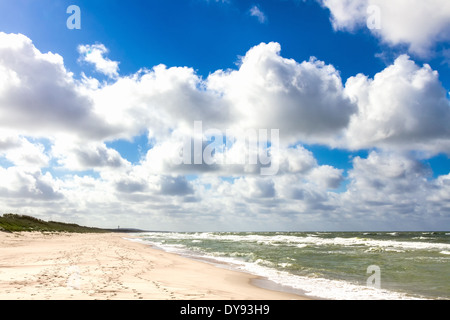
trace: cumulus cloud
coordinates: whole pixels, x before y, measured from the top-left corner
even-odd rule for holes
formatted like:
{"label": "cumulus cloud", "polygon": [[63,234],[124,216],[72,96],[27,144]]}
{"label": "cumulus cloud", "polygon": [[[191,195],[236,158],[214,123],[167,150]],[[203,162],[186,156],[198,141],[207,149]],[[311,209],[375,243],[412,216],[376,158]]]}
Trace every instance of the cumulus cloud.
{"label": "cumulus cloud", "polygon": [[102,44],[95,44],[93,45],[81,45],[77,48],[81,56],[79,60],[93,64],[95,68],[98,72],[102,73],[111,78],[117,78],[119,74],[118,72],[119,68],[119,63],[111,60],[103,56],[108,53],[107,48]]}
{"label": "cumulus cloud", "polygon": [[[281,47],[278,43],[261,44],[249,50],[242,60],[238,70],[217,71],[204,80],[192,68],[184,67],[168,68],[162,65],[125,77],[118,77],[114,82],[101,84],[93,78],[83,77],[79,82],[65,69],[62,56],[50,53],[44,54],[34,47],[30,39],[22,35],[1,34],[0,58],[0,89],[2,93],[0,100],[1,123],[4,128],[14,130],[19,129],[20,133],[47,137],[64,135],[84,137],[88,141],[99,143],[106,139],[131,138],[146,131],[154,139],[166,139],[174,129],[190,130],[195,120],[203,121],[205,128],[218,128],[223,131],[228,128],[281,129],[282,138],[291,141],[302,139],[315,141],[328,140],[328,135],[337,133],[346,127],[356,108],[345,95],[339,72],[333,67],[315,59],[299,63],[291,59],[285,59],[280,54]],[[84,46],[79,50],[104,53],[102,44],[95,47]]]}
{"label": "cumulus cloud", "polygon": [[338,133],[347,126],[351,115],[356,111],[355,107],[344,94],[342,82],[338,72],[334,67],[316,59],[299,63],[294,60],[284,58],[280,55],[281,45],[272,42],[267,44],[263,43],[250,49],[242,59],[239,70],[225,71],[218,71],[208,77],[208,88],[218,91],[233,109],[235,117],[235,125],[241,128],[264,128],[283,129],[280,133],[283,138],[290,139],[319,140],[324,136]]}
{"label": "cumulus cloud", "polygon": [[366,159],[356,157],[353,161],[353,168],[350,173],[350,177],[354,180],[350,190],[364,191],[360,194],[374,201],[377,199],[382,202],[387,201],[386,195],[397,196],[402,196],[412,192],[423,185],[430,173],[426,166],[419,161],[407,156],[396,153],[381,153],[372,151]]}
{"label": "cumulus cloud", "polygon": [[268,146],[266,141],[255,141],[247,140],[245,136],[240,136],[237,141],[235,136],[226,136],[227,132],[223,132],[223,140],[218,141],[210,141],[205,137],[196,143],[195,138],[190,135],[178,135],[175,131],[171,137],[153,146],[142,159],[141,163],[149,172],[167,174],[173,173],[182,174],[208,174],[226,176],[261,175],[264,169],[270,170],[270,174],[301,174],[306,175],[309,171],[318,166],[313,154],[300,145],[294,147],[280,146]]}
{"label": "cumulus cloud", "polygon": [[440,176],[436,179],[431,181],[429,189],[433,192],[428,193],[426,197],[426,201],[432,205],[431,210],[438,215],[443,216],[447,216],[450,212],[450,201],[448,200],[450,195],[450,172],[449,174]]}
{"label": "cumulus cloud", "polygon": [[173,130],[180,128],[191,128],[195,120],[202,120],[210,126],[220,127],[226,124],[230,118],[228,107],[224,105],[221,99],[216,93],[206,89],[204,82],[195,72],[192,68],[184,67],[176,67],[168,68],[163,65],[159,65],[149,70],[142,70],[132,76],[119,78],[116,82],[104,86],[91,92],[97,112],[102,114],[108,122],[124,128],[122,136],[129,138],[142,132],[148,130],[150,135],[156,139],[166,137]]}
{"label": "cumulus cloud", "polygon": [[376,74],[372,80],[362,73],[349,78],[343,86],[338,70],[316,59],[299,63],[292,59],[283,58],[280,54],[281,47],[278,43],[264,43],[250,49],[242,59],[238,70],[218,70],[203,80],[192,68],[157,66],[149,70],[143,70],[132,76],[119,78],[116,82],[92,89],[85,89],[85,94],[91,98],[95,114],[101,114],[104,122],[111,127],[111,137],[128,139],[147,131],[152,138],[163,143],[172,139],[173,133],[192,134],[194,121],[201,120],[205,131],[211,128],[220,129],[224,134],[226,129],[237,130],[280,129],[281,142],[285,145],[296,142],[319,143],[347,148],[396,147],[423,149],[434,152],[449,152],[449,130],[447,124],[450,116],[448,95],[440,82],[438,73],[428,65],[420,67],[406,55],[399,56],[393,64]]}
{"label": "cumulus cloud", "polygon": [[106,122],[122,129],[115,137],[121,136],[129,138],[147,129],[153,138],[167,138],[173,130],[192,130],[193,123],[198,120],[203,122],[204,129],[217,128],[224,131],[228,129],[279,129],[286,142],[301,139],[319,141],[331,134],[339,133],[348,123],[352,114],[356,111],[356,107],[344,94],[343,84],[338,72],[334,67],[316,59],[299,63],[291,59],[285,59],[280,54],[281,49],[279,43],[268,43],[252,47],[242,59],[238,70],[219,70],[204,79],[198,76],[192,68],[157,66],[149,70],[143,70],[129,77],[120,77],[113,83],[102,86],[87,92],[93,101],[95,113],[102,114]]}
{"label": "cumulus cloud", "polygon": [[[59,191],[58,182],[48,172],[44,174],[38,169],[12,167],[5,169],[0,166],[0,181],[2,181],[0,188],[0,197],[6,199],[5,201],[9,203],[23,205],[23,199],[29,199],[39,201],[50,201],[61,200],[65,196]],[[16,199],[22,199],[22,201],[17,202]]]}
{"label": "cumulus cloud", "polygon": [[[0,194],[2,209],[10,208],[32,213],[67,212],[73,217],[90,216],[88,223],[96,221],[106,224],[113,219],[124,225],[132,219],[162,229],[184,226],[187,218],[194,227],[218,226],[234,228],[237,220],[245,228],[264,218],[279,222],[276,227],[302,228],[327,221],[331,227],[347,226],[346,218],[384,219],[410,212],[417,221],[433,212],[444,212],[438,221],[445,221],[450,189],[449,176],[432,178],[427,168],[405,151],[450,152],[449,101],[437,73],[427,65],[420,66],[407,56],[402,56],[372,78],[362,74],[349,78],[344,85],[337,68],[316,59],[300,62],[282,57],[279,43],[263,43],[249,49],[235,70],[219,70],[202,79],[191,67],[168,67],[161,65],[126,76],[120,76],[116,65],[110,67],[111,82],[102,82],[84,75],[79,81],[65,68],[62,57],[52,53],[41,53],[26,36],[0,34],[0,160],[9,162],[0,169]],[[268,145],[251,144],[251,138],[238,140],[220,147],[212,155],[212,164],[179,164],[186,139],[199,144],[202,153],[212,140],[207,131],[213,128],[223,134],[243,138],[240,132],[279,129],[281,142],[277,149],[269,138]],[[349,172],[329,165],[319,165],[313,153],[301,145],[305,142],[316,143],[347,149],[380,148],[365,158],[355,158]],[[130,139],[146,133],[151,144],[137,163],[131,163],[107,143],[119,139]],[[261,155],[268,151],[279,166],[276,176],[260,176],[262,163],[251,164],[248,159],[253,154]],[[106,51],[100,46],[90,62],[105,60]],[[196,120],[202,121],[204,131],[198,137],[193,127]],[[225,151],[230,162],[218,161]],[[347,179],[348,189],[342,190],[343,182]]]}
{"label": "cumulus cloud", "polygon": [[[40,143],[33,143],[28,140],[24,138],[14,137],[8,137],[8,139],[0,140],[0,155],[2,155],[15,166],[26,167],[34,167],[38,168],[47,167],[49,163],[50,158],[46,151],[44,146]],[[3,145],[3,152],[2,149],[2,143]]]}
{"label": "cumulus cloud", "polygon": [[309,175],[308,178],[311,182],[316,184],[325,189],[334,189],[338,188],[344,179],[343,174],[343,169],[338,169],[328,165],[319,166],[315,167]]}
{"label": "cumulus cloud", "polygon": [[119,169],[128,166],[129,162],[125,160],[121,157],[120,153],[113,149],[107,148],[105,144],[101,143],[84,143],[73,141],[71,141],[67,140],[56,141],[52,148],[52,154],[65,169],[79,171],[89,170],[102,168]]}
{"label": "cumulus cloud", "polygon": [[372,217],[382,216],[385,219],[389,219],[390,214],[393,217],[399,214],[404,214],[415,218],[432,213],[427,207],[427,196],[434,193],[431,187],[432,185],[429,180],[431,176],[431,172],[424,164],[410,156],[402,154],[389,152],[371,152],[366,159],[356,157],[353,162],[353,169],[348,173],[351,181],[347,191],[342,197],[355,212],[370,212]]}
{"label": "cumulus cloud", "polygon": [[367,1],[362,0],[358,1],[346,0],[339,1],[331,0],[318,0],[321,4],[323,6],[329,9],[331,14],[331,21],[335,30],[348,30],[353,31],[356,27],[360,27],[363,23],[367,17],[366,10],[368,5]]}
{"label": "cumulus cloud", "polygon": [[162,195],[177,196],[182,196],[195,193],[192,187],[185,177],[181,176],[174,177],[170,176],[160,176],[160,191]]}
{"label": "cumulus cloud", "polygon": [[29,38],[19,34],[7,34],[0,32],[0,123],[2,129],[19,130],[21,134],[52,136],[55,132],[76,133],[81,136],[93,136],[100,137],[108,134],[111,128],[104,123],[100,116],[93,111],[92,100],[86,95],[82,93],[72,74],[66,70],[61,55],[51,53],[42,53],[36,49]]}
{"label": "cumulus cloud", "polygon": [[370,13],[367,9],[371,6],[378,8],[381,23],[380,28],[374,28],[370,30],[384,42],[391,46],[402,45],[407,45],[410,52],[421,56],[428,55],[437,43],[444,42],[450,40],[450,3],[446,0],[436,0],[424,1],[420,0],[400,1],[378,0],[316,0],[323,6],[330,10],[332,23],[335,30],[344,30],[353,31],[358,28],[366,28]]}
{"label": "cumulus cloud", "polygon": [[276,193],[274,182],[271,178],[249,177],[244,177],[239,179],[234,183],[233,187],[236,188],[239,193],[240,194],[245,197],[247,201],[253,201],[249,199],[271,198],[275,197]]}
{"label": "cumulus cloud", "polygon": [[410,150],[427,150],[431,152],[444,152],[449,153],[450,129],[450,103],[446,91],[439,80],[439,74],[428,65],[420,67],[406,55],[401,55],[393,64],[377,74],[372,80],[362,74],[349,78],[345,86],[345,92],[358,106],[358,113],[354,114],[346,131],[346,144],[352,148],[391,147]]}
{"label": "cumulus cloud", "polygon": [[130,193],[143,192],[147,191],[147,181],[141,178],[134,179],[129,177],[126,177],[116,182],[115,187],[118,192],[126,193]]}
{"label": "cumulus cloud", "polygon": [[7,132],[0,132],[0,152],[5,152],[8,150],[20,147],[21,143],[21,139],[17,136],[8,134]]}

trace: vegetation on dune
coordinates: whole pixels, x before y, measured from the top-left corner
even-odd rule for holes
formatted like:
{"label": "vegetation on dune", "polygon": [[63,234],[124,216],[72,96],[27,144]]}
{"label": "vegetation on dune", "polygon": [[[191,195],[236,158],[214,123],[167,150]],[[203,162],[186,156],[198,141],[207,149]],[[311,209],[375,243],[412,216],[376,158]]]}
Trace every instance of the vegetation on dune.
{"label": "vegetation on dune", "polygon": [[29,232],[33,231],[42,232],[59,232],[82,233],[100,233],[111,232],[111,230],[95,228],[80,226],[76,224],[72,224],[52,221],[44,221],[34,217],[24,215],[12,214],[4,214],[0,218],[0,231],[9,232]]}

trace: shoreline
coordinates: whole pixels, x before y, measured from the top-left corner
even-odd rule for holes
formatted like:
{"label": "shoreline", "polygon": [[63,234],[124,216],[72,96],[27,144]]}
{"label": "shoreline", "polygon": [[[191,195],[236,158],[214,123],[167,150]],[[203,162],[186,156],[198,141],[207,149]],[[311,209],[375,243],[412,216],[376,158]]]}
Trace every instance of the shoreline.
{"label": "shoreline", "polygon": [[[163,248],[150,244],[138,241],[137,242],[145,245],[155,250],[161,251],[165,253],[173,254],[190,260],[208,264],[218,268],[231,271],[245,274],[250,277],[250,282],[252,285],[262,289],[279,292],[286,294],[292,294],[301,297],[301,300],[326,300],[326,299],[317,297],[309,296],[303,291],[301,289],[297,289],[277,283],[264,276],[254,274],[248,271],[240,270],[238,268],[227,262],[222,261],[209,257],[194,256],[186,254],[178,253],[174,253],[167,251]],[[136,242],[133,238],[128,238],[129,242],[130,241]]]}
{"label": "shoreline", "polygon": [[110,233],[104,234],[32,233],[0,233],[0,300],[132,300],[308,300],[313,299],[296,293],[282,291],[267,280],[248,273],[214,265],[205,261],[196,260],[173,253],[166,252],[145,244],[125,239],[123,234]]}
{"label": "shoreline", "polygon": [[[208,264],[218,268],[246,274],[251,278],[250,282],[252,285],[262,289],[295,295],[300,296],[302,300],[326,300],[326,299],[317,297],[309,296],[303,291],[301,289],[297,289],[277,283],[264,276],[254,274],[248,271],[240,270],[232,264],[209,257],[193,256],[186,254],[176,253],[172,253],[161,248],[157,246],[152,245],[143,243],[153,249],[167,253],[174,254],[190,260],[197,261]],[[135,241],[132,238],[131,241]]]}

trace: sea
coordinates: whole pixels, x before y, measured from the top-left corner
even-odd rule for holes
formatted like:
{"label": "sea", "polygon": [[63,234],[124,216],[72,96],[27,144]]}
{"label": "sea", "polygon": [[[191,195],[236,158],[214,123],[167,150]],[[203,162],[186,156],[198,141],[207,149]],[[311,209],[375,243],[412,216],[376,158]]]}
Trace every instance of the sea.
{"label": "sea", "polygon": [[450,232],[204,232],[190,233],[168,232],[151,232],[134,234],[128,239],[145,243],[153,247],[194,259],[202,260],[219,266],[253,274],[262,279],[255,284],[277,290],[296,293],[318,299],[347,300],[446,300],[450,299]]}

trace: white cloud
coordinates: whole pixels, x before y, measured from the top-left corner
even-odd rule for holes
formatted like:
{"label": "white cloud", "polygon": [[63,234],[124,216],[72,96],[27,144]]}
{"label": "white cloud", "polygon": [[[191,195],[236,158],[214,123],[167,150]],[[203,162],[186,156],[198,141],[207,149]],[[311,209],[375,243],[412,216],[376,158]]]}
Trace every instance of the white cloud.
{"label": "white cloud", "polygon": [[380,220],[376,224],[382,224],[390,220],[392,225],[398,224],[397,219],[408,218],[404,220],[404,226],[400,225],[402,229],[419,221],[425,225],[434,221],[425,222],[428,216],[433,214],[428,205],[427,197],[434,194],[438,190],[432,187],[431,173],[425,165],[409,156],[390,152],[371,152],[367,159],[355,158],[353,162],[353,169],[348,173],[351,181],[347,191],[342,196],[343,203],[346,203],[347,210],[357,212],[371,220]]}
{"label": "white cloud", "polygon": [[280,173],[296,173],[304,174],[309,172],[313,168],[317,167],[317,163],[312,152],[299,145],[294,148],[284,148],[279,151],[278,155],[273,156],[278,156],[278,160],[280,165]]}
{"label": "white cloud", "polygon": [[[274,174],[300,174],[304,175],[317,166],[316,160],[311,152],[299,145],[293,148],[289,147],[267,148],[266,143],[258,144],[249,143],[241,137],[231,145],[224,144],[226,139],[233,141],[233,137],[224,136],[223,144],[215,146],[211,141],[200,143],[201,149],[195,151],[192,135],[180,135],[175,131],[171,137],[153,146],[147,153],[141,164],[150,172],[154,174],[206,174],[228,176],[261,175],[262,168],[272,167]],[[206,157],[210,157],[206,147],[212,148],[217,147],[208,164]],[[201,163],[195,163],[194,154],[199,151]],[[185,151],[190,152],[190,157],[184,158]],[[190,147],[186,145],[186,141],[191,141]]]}
{"label": "white cloud", "polygon": [[79,85],[74,79],[72,74],[66,70],[61,56],[51,53],[44,54],[34,47],[30,39],[20,34],[7,34],[0,32],[0,124],[3,130],[19,131],[23,135],[50,137],[56,133],[75,133],[80,136],[98,137],[108,135],[112,129],[104,123],[99,115],[93,112],[91,99],[82,92]]}
{"label": "white cloud", "polygon": [[388,201],[394,197],[398,199],[408,194],[413,194],[419,189],[426,184],[426,179],[430,176],[431,172],[420,162],[410,157],[396,153],[383,153],[372,151],[366,159],[356,157],[353,161],[353,168],[349,175],[353,179],[353,183],[349,190],[359,192],[360,196],[372,201],[379,201],[381,202]]}
{"label": "white cloud", "polygon": [[316,184],[325,189],[334,189],[338,188],[344,179],[343,174],[343,169],[338,169],[328,165],[321,165],[323,166],[318,166],[314,168],[308,176],[308,178],[311,182]]}
{"label": "white cloud", "polygon": [[256,201],[253,199],[275,198],[276,194],[275,186],[272,178],[250,177],[243,177],[236,180],[232,186],[232,187],[236,193],[236,196],[244,198],[244,201]]}
{"label": "white cloud", "polygon": [[331,14],[331,21],[335,30],[347,30],[352,31],[356,28],[362,26],[367,17],[366,11],[368,4],[368,0],[359,0],[355,1],[349,0],[342,0],[338,1],[334,0],[318,0],[321,4],[323,6],[329,9]]}
{"label": "white cloud", "polygon": [[103,56],[108,53],[107,48],[102,44],[96,44],[94,45],[81,45],[77,48],[81,56],[80,59],[82,61],[88,62],[93,64],[98,72],[100,72],[111,78],[117,78],[119,75],[118,71],[119,69],[119,63],[111,60]]}
{"label": "white cloud", "polygon": [[65,139],[63,140],[56,140],[52,148],[52,154],[55,159],[58,159],[59,164],[65,169],[69,170],[78,171],[97,169],[104,169],[108,168],[117,170],[129,166],[129,162],[123,159],[120,154],[116,150],[106,147],[106,145],[102,143],[88,142],[84,142],[73,140]]}
{"label": "white cloud", "polygon": [[369,6],[375,6],[379,9],[381,21],[381,27],[378,29],[370,29],[374,34],[380,38],[383,42],[393,46],[400,45],[407,45],[410,52],[422,56],[429,55],[437,43],[448,41],[450,40],[450,2],[446,0],[430,0],[426,1],[420,0],[398,0],[394,1],[386,0],[317,0],[325,7],[330,10],[332,23],[335,30],[344,30],[353,31],[358,28],[368,28],[366,23],[369,16],[367,10]]}
{"label": "white cloud", "polygon": [[96,88],[96,84],[85,78],[87,87],[85,93],[92,98],[95,114],[101,114],[106,122],[116,129],[116,136],[129,138],[149,129],[151,137],[157,138],[168,137],[171,131],[181,129],[187,131],[192,130],[193,123],[198,120],[203,121],[204,129],[215,128],[225,131],[227,129],[282,129],[281,133],[286,142],[301,139],[316,141],[328,140],[327,136],[338,133],[347,126],[351,115],[357,109],[344,94],[342,81],[337,70],[333,67],[315,59],[300,63],[280,56],[280,45],[275,43],[257,45],[246,53],[238,70],[219,70],[204,80],[197,75],[192,68],[157,66],[149,70],[143,70],[129,77],[120,77],[113,83]]}
{"label": "white cloud", "polygon": [[181,176],[174,177],[170,176],[160,176],[160,191],[162,195],[175,196],[183,196],[189,194],[195,193],[192,187],[185,177]]}
{"label": "white cloud", "polygon": [[362,74],[349,78],[345,86],[345,92],[358,106],[358,113],[353,114],[345,136],[345,145],[355,149],[361,148],[384,147],[411,150],[420,150],[439,153],[443,152],[450,153],[450,102],[447,97],[447,93],[439,80],[439,74],[427,65],[420,67],[413,62],[408,56],[402,55],[393,64],[377,74],[371,79]]}
{"label": "white cloud", "polygon": [[[349,78],[344,86],[338,70],[317,59],[301,62],[281,57],[278,43],[259,44],[247,52],[236,70],[220,70],[203,79],[188,67],[168,68],[162,65],[105,83],[83,76],[79,82],[65,69],[62,57],[52,53],[42,54],[26,36],[0,34],[0,158],[12,163],[9,168],[0,167],[0,205],[2,210],[36,214],[54,219],[64,218],[63,212],[82,223],[110,226],[114,224],[129,225],[131,221],[157,229],[184,229],[188,220],[190,229],[264,228],[263,222],[271,221],[270,227],[283,229],[344,228],[369,221],[379,226],[400,226],[411,217],[411,225],[421,226],[433,212],[440,212],[433,224],[448,221],[449,176],[432,178],[424,166],[413,157],[387,151],[393,149],[409,151],[449,152],[449,100],[436,72],[427,65],[419,66],[407,56],[402,56],[371,79],[362,74]],[[193,138],[193,122],[203,120],[203,129],[216,128],[224,134],[230,129],[280,129],[282,141],[279,151],[271,150],[279,162],[278,176],[260,177],[260,164],[238,163],[239,156],[248,156],[249,150],[242,141],[232,144],[228,154],[233,165],[216,163],[212,165],[174,165],[186,137]],[[376,147],[383,151],[372,152],[367,159],[354,158],[347,190],[340,189],[346,176],[342,169],[319,164],[312,153],[297,141],[309,142],[354,149]],[[106,143],[119,138],[130,139],[147,132],[153,144],[137,164],[131,164]],[[92,176],[80,172],[95,170]]]}
{"label": "white cloud", "polygon": [[208,77],[207,82],[209,89],[219,92],[223,98],[231,107],[235,121],[234,126],[241,128],[259,128],[280,129],[280,135],[287,140],[296,140],[300,139],[318,141],[327,136],[339,133],[348,124],[350,117],[357,109],[344,94],[342,82],[338,72],[334,67],[314,59],[300,63],[280,56],[280,44],[271,42],[267,44],[263,43],[250,49],[243,58],[239,70],[227,71],[218,71]]}
{"label": "white cloud", "polygon": [[262,24],[268,21],[266,16],[257,5],[254,5],[250,10],[250,15],[256,17],[261,24]]}
{"label": "white cloud", "polygon": [[33,202],[36,201],[36,206],[40,206],[38,203],[42,201],[46,202],[51,201],[55,201],[63,199],[63,195],[59,189],[59,184],[48,172],[44,174],[37,168],[12,167],[5,169],[0,167],[0,181],[2,181],[0,188],[0,198],[4,198],[4,203],[19,207],[24,204],[23,198]]}
{"label": "white cloud", "polygon": [[18,148],[21,144],[21,139],[17,136],[8,134],[7,132],[0,132],[0,152],[5,152],[11,149]]}
{"label": "white cloud", "polygon": [[33,167],[38,168],[47,167],[49,163],[50,158],[45,151],[45,147],[39,143],[32,143],[24,138],[17,138],[15,139],[10,139],[9,145],[3,153],[1,149],[2,142],[0,139],[0,155],[2,155],[14,165],[21,167]]}
{"label": "white cloud", "polygon": [[132,76],[119,78],[116,82],[104,86],[90,93],[95,105],[96,112],[103,115],[107,122],[123,129],[120,133],[123,137],[130,138],[144,131],[149,130],[151,136],[158,139],[167,136],[171,130],[186,127],[192,127],[195,120],[202,120],[210,126],[220,126],[227,123],[230,116],[228,106],[225,106],[217,94],[205,88],[205,84],[192,68],[182,67],[176,67],[168,68],[163,65],[159,65],[149,70],[143,70]]}
{"label": "white cloud", "polygon": [[429,190],[433,190],[427,194],[426,201],[432,205],[432,210],[439,215],[445,216],[450,213],[450,203],[448,199],[450,198],[450,172],[449,174],[440,176],[436,179],[431,182],[430,185]]}

